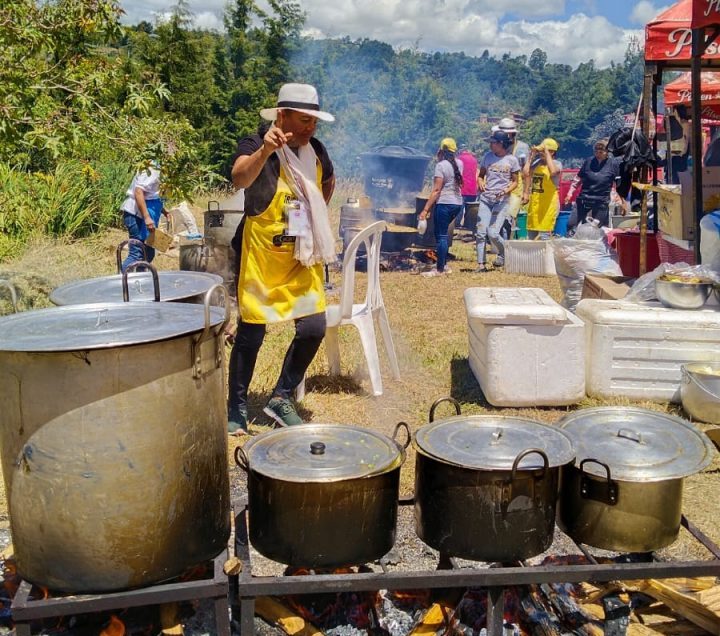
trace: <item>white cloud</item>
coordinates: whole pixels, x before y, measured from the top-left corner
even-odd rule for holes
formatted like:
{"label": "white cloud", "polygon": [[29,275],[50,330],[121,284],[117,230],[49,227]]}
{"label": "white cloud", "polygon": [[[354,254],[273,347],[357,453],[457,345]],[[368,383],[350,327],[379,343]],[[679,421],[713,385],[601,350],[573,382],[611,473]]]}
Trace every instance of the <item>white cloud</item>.
{"label": "white cloud", "polygon": [[666,10],[671,5],[658,5],[648,0],[640,0],[633,8],[629,18],[633,24],[644,25],[651,21],[660,13]]}
{"label": "white cloud", "polygon": [[[495,0],[332,0],[302,0],[301,6],[307,15],[304,33],[312,37],[342,37],[375,39],[400,47],[417,47],[426,51],[462,51],[469,55],[481,55],[486,48],[493,55],[529,55],[536,47],[546,51],[550,62],[565,63],[574,66],[593,58],[600,68],[622,59],[631,36],[642,38],[642,32],[625,29],[613,24],[604,17],[589,17],[583,13],[577,13],[562,21],[548,19],[564,12],[565,0],[506,0],[500,4]],[[196,13],[195,23],[203,28],[222,29],[222,16],[226,0],[189,0],[189,8]],[[136,23],[140,20],[153,21],[154,16],[169,11],[169,0],[124,0],[123,4],[127,14],[125,22]],[[591,9],[593,0],[572,3]],[[635,6],[635,11],[644,11],[639,5],[653,5],[647,0],[643,0]],[[502,20],[507,16],[523,16],[523,19]]]}

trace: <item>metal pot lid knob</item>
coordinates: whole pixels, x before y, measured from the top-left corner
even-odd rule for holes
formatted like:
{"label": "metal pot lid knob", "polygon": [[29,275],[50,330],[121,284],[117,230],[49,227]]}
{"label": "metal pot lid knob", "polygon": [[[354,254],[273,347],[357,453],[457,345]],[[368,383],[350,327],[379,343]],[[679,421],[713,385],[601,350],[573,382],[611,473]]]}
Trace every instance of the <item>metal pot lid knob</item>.
{"label": "metal pot lid knob", "polygon": [[316,455],[321,455],[325,454],[326,446],[323,442],[312,442],[310,445],[310,450],[311,454]]}

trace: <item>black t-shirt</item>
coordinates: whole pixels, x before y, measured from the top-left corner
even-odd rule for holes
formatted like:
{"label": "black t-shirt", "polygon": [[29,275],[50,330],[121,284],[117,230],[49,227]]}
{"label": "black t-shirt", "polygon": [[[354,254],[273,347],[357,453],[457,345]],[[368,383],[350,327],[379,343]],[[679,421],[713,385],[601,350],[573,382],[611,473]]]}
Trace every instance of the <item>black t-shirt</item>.
{"label": "black t-shirt", "polygon": [[621,173],[621,159],[614,157],[609,157],[600,163],[594,156],[584,162],[578,174],[582,183],[582,191],[580,196],[605,199],[609,198],[612,187],[615,180]]}
{"label": "black t-shirt", "polygon": [[[266,162],[257,178],[245,191],[245,214],[252,216],[261,214],[267,208],[275,194],[280,171],[280,162],[277,154],[273,153]],[[313,137],[309,141],[317,156],[322,168],[322,182],[325,183],[331,179],[334,173],[334,168],[326,149],[320,141]],[[255,134],[241,139],[238,145],[237,150],[233,158],[233,164],[238,157],[251,155],[262,147],[263,141],[259,135]]]}

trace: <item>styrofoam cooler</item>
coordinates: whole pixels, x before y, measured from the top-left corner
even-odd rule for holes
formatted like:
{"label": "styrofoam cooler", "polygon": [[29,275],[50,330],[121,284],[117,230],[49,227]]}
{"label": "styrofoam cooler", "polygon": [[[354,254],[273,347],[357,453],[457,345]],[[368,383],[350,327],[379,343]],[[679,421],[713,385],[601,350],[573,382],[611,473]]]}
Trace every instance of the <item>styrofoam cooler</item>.
{"label": "styrofoam cooler", "polygon": [[535,240],[507,240],[505,244],[505,261],[504,265],[506,273],[512,273],[539,276],[552,276],[556,274],[553,251],[549,241]]}
{"label": "styrofoam cooler", "polygon": [[469,347],[469,364],[488,402],[496,406],[554,406],[574,404],[585,396],[585,349],[584,326],[581,320],[555,302],[544,290],[533,288],[500,288],[476,287],[465,289],[464,296],[468,325]]}
{"label": "styrofoam cooler", "polygon": [[576,315],[585,321],[586,353],[586,386],[588,395],[594,397],[626,397],[639,400],[680,402],[681,365],[690,362],[720,361],[720,312],[715,308],[696,310],[682,310],[666,308],[655,302],[638,304],[613,300],[584,299],[577,305]]}

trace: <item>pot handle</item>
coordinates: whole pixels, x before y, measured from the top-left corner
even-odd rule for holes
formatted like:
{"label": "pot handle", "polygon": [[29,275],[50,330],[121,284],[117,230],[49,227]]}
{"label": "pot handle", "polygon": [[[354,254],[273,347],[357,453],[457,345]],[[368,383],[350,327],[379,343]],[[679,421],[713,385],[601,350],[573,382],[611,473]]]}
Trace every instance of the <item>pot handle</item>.
{"label": "pot handle", "polygon": [[[202,373],[201,367],[202,357],[200,351],[201,344],[208,339],[210,331],[210,308],[212,299],[215,293],[219,291],[222,298],[222,305],[225,309],[225,316],[223,321],[219,326],[214,335],[222,333],[230,318],[230,309],[228,299],[228,292],[224,285],[218,283],[209,288],[204,297],[204,328],[200,335],[193,338],[192,343],[193,377],[199,377]],[[215,367],[218,368],[223,364],[223,348],[216,343]]]}
{"label": "pot handle", "polygon": [[17,295],[15,287],[8,280],[2,279],[0,282],[0,289],[4,288],[8,290],[10,297],[12,307],[14,313],[18,313],[17,304]]}
{"label": "pot handle", "polygon": [[148,261],[147,260],[148,256],[146,244],[142,241],[132,238],[123,241],[117,246],[116,251],[116,255],[117,273],[120,274],[122,273],[122,251],[125,246],[128,245],[136,244],[140,246],[143,252],[144,260]]}
{"label": "pot handle", "polygon": [[[219,202],[215,200],[209,200],[207,203],[207,210],[209,211],[218,212],[220,211]],[[211,208],[211,204],[214,204],[215,208]]]}
{"label": "pot handle", "polygon": [[249,472],[249,463],[247,455],[242,446],[236,446],[234,453],[235,461],[237,465],[246,472]]}
{"label": "pot handle", "polygon": [[617,437],[619,437],[633,441],[643,445],[643,441],[642,434],[636,432],[631,429],[622,428],[617,431]]}
{"label": "pot handle", "polygon": [[511,479],[514,482],[516,478],[516,473],[518,469],[520,461],[527,456],[531,454],[539,454],[543,460],[543,472],[539,479],[543,479],[549,467],[549,460],[546,453],[542,450],[537,448],[530,448],[519,453],[515,459],[512,466]]}
{"label": "pot handle", "polygon": [[397,442],[396,436],[401,428],[405,430],[407,437],[403,445],[402,446],[403,450],[407,449],[411,442],[412,436],[409,425],[406,422],[402,421],[396,425],[392,437],[392,439]]}
{"label": "pot handle", "polygon": [[160,302],[160,296],[159,279],[157,271],[148,261],[136,261],[131,263],[122,274],[122,282],[123,302],[129,302],[129,295],[128,274],[140,267],[145,267],[150,271],[153,280],[154,294],[154,302]]}
{"label": "pot handle", "polygon": [[431,406],[429,413],[429,422],[433,422],[435,418],[435,411],[439,405],[445,402],[449,402],[455,406],[456,415],[461,415],[461,409],[460,405],[458,401],[451,397],[443,397],[436,400]]}
{"label": "pot handle", "polygon": [[[608,505],[617,505],[618,501],[618,487],[617,482],[613,481],[611,477],[611,471],[609,465],[593,458],[586,458],[580,462],[579,470],[581,474],[580,485],[580,494],[582,498],[596,500],[604,503]],[[584,471],[584,467],[586,463],[594,463],[600,465],[605,469],[606,477],[606,484],[599,484],[588,476]]]}

